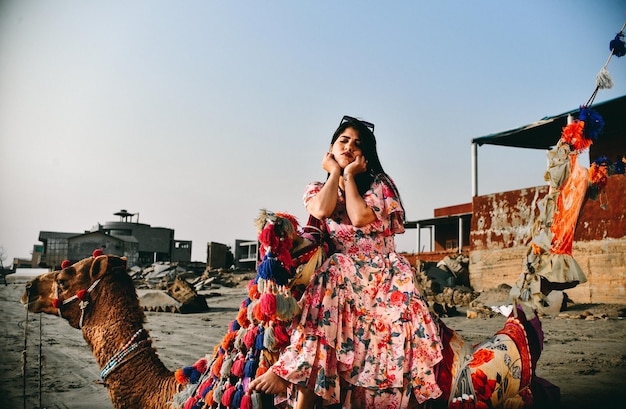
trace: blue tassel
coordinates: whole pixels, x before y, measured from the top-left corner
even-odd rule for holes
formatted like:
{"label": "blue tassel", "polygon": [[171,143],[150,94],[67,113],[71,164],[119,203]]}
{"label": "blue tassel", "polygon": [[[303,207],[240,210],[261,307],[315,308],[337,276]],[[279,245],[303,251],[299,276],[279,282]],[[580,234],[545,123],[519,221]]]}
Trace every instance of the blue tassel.
{"label": "blue tassel", "polygon": [[248,359],[247,358],[244,368],[244,377],[251,378],[255,376],[258,366],[258,362],[254,356]]}
{"label": "blue tassel", "polygon": [[621,57],[625,55],[626,55],[626,44],[622,39],[625,35],[621,32],[620,31],[610,43],[610,51],[611,49],[613,54],[617,57]]}
{"label": "blue tassel", "polygon": [[244,392],[242,384],[238,385],[233,397],[231,404],[231,408],[234,409],[239,409],[241,404],[241,401],[245,393]]}
{"label": "blue tassel", "polygon": [[255,347],[256,351],[260,351],[263,349],[264,341],[264,328],[260,326],[259,329],[258,333],[255,339]]}
{"label": "blue tassel", "polygon": [[279,285],[287,285],[289,278],[289,272],[282,264],[278,259],[274,257],[272,253],[268,252],[262,261],[257,268],[257,279],[260,278],[267,280],[273,280]]}
{"label": "blue tassel", "polygon": [[189,379],[190,383],[195,384],[197,383],[201,376],[201,373],[196,369],[192,367],[192,371],[190,375],[189,374]]}
{"label": "blue tassel", "polygon": [[244,302],[244,307],[248,307],[249,305],[252,301],[249,297],[246,297],[245,301]]}
{"label": "blue tassel", "polygon": [[587,107],[581,107],[580,110],[579,119],[584,122],[583,132],[586,138],[596,141],[598,137],[602,132],[604,127],[604,120],[598,113]]}
{"label": "blue tassel", "polygon": [[231,332],[234,332],[240,329],[241,327],[237,320],[232,320],[230,328],[231,328]]}
{"label": "blue tassel", "polygon": [[187,366],[182,369],[183,374],[186,378],[190,378],[191,375],[194,369],[194,367],[192,366]]}

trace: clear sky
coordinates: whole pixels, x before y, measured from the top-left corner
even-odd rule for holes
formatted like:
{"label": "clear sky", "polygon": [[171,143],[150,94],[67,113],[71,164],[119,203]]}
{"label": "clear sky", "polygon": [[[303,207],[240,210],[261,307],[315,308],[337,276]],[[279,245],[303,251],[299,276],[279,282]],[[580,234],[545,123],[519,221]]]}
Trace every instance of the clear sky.
{"label": "clear sky", "polygon": [[[176,239],[193,241],[193,260],[206,262],[206,244],[211,241],[234,245],[235,239],[255,239],[254,220],[260,208],[289,212],[307,221],[301,198],[306,183],[326,178],[320,162],[335,129],[344,113],[374,122],[382,164],[399,186],[409,221],[433,217],[433,209],[471,202],[471,139],[518,127],[543,118],[571,110],[586,102],[595,88],[595,77],[610,56],[609,44],[626,20],[626,0],[430,1],[168,1],[0,0],[0,242],[9,265],[14,257],[29,258],[40,231],[83,232],[102,222],[120,220],[112,214],[122,209],[139,214],[139,222],[174,229]],[[479,150],[479,195],[544,184],[545,151],[483,146]],[[626,94],[626,57],[612,59],[608,67],[616,86],[599,92],[596,103]],[[397,239],[399,251],[416,251],[414,230]]]}

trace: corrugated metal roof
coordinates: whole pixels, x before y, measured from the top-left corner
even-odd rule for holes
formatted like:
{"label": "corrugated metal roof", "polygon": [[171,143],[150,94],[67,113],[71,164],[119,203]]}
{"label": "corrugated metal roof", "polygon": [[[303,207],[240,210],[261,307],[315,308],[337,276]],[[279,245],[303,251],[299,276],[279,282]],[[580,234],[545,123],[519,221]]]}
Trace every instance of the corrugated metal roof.
{"label": "corrugated metal roof", "polygon": [[[472,143],[475,143],[481,146],[485,144],[525,148],[540,149],[547,150],[557,143],[561,135],[562,128],[567,125],[567,118],[570,114],[576,118],[579,112],[579,108],[557,115],[545,118],[530,124],[517,128],[485,136],[472,139]],[[619,129],[624,129],[626,122],[626,96],[622,96],[617,98],[592,105],[590,108],[597,112],[603,117],[605,124],[604,135],[610,134]]]}

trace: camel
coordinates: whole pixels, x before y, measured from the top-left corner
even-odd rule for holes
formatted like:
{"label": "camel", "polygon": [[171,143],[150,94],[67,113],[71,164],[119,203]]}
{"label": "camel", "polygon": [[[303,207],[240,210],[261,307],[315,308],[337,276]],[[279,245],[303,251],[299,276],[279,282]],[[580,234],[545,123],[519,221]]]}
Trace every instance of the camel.
{"label": "camel", "polygon": [[[259,407],[259,403],[245,405],[238,401],[237,406],[214,401],[204,406],[207,390],[218,385],[214,380],[216,372],[207,361],[200,369],[202,377],[196,377],[194,385],[186,376],[180,376],[182,370],[170,371],[160,360],[144,325],[145,315],[141,307],[132,281],[127,272],[126,260],[120,256],[95,254],[61,270],[46,273],[29,282],[21,300],[31,312],[56,315],[68,321],[71,326],[81,330],[102,371],[102,377],[115,408],[154,409],[180,407],[190,408],[215,407],[219,403],[224,407]],[[542,347],[542,335],[540,327],[525,319],[521,309],[518,315],[512,314],[502,330],[484,342],[472,348],[455,332],[440,322],[441,336],[444,343],[444,359],[438,369],[438,379],[444,393],[431,407],[467,408],[496,407],[525,407],[531,404],[534,385],[540,384],[534,374],[534,369]],[[179,402],[183,392],[192,403]],[[233,340],[232,327],[224,339]],[[266,398],[261,405],[265,408],[271,405]],[[214,362],[219,356],[217,345],[214,354]],[[226,378],[234,376],[228,372]]]}
{"label": "camel", "polygon": [[59,271],[52,271],[39,276],[27,284],[27,288],[21,300],[31,312],[57,315],[66,320],[72,327],[81,329],[84,337],[101,369],[114,408],[147,408],[162,409],[169,408],[173,397],[181,388],[172,371],[168,370],[158,357],[147,332],[143,326],[145,315],[141,307],[132,281],[127,272],[126,260],[120,257],[95,254],[95,257],[89,257]]}

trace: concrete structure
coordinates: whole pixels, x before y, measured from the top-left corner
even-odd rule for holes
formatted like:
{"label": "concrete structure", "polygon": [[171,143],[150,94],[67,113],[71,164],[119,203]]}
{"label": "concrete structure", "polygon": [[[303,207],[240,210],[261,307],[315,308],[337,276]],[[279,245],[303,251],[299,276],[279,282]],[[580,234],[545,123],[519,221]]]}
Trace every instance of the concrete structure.
{"label": "concrete structure", "polygon": [[137,265],[144,266],[160,261],[182,262],[187,263],[191,261],[192,242],[174,239],[174,229],[155,227],[133,221],[134,214],[122,210],[114,214],[120,216],[120,221],[105,222],[94,227],[89,231],[82,233],[72,233],[41,231],[38,238],[43,244],[43,250],[40,264],[49,267],[59,267],[64,260],[76,261],[91,255],[94,249],[101,248],[107,253],[127,257],[129,266]]}
{"label": "concrete structure", "polygon": [[[470,283],[475,290],[482,291],[493,288],[503,283],[512,284],[522,271],[522,265],[530,238],[531,228],[538,214],[537,204],[548,192],[548,185],[478,196],[478,178],[474,171],[472,179],[473,197],[470,203],[435,210],[435,218],[406,223],[407,228],[418,228],[418,243],[423,240],[424,232],[433,232],[427,236],[428,251],[422,251],[409,258],[427,261],[439,261],[447,255],[453,256],[461,252],[470,256]],[[573,256],[585,272],[588,282],[565,292],[578,303],[602,302],[607,303],[625,303],[626,296],[626,175],[616,174],[609,177],[607,185],[597,200],[587,200],[580,212],[573,243]],[[547,149],[556,144],[569,117],[579,113],[576,109],[520,128],[472,140],[473,164],[476,170],[476,153],[478,145],[489,144],[525,148]],[[606,125],[603,133],[598,141],[594,142],[589,151],[590,163],[603,155],[616,162],[617,156],[626,154],[626,95],[591,107],[603,117]],[[458,244],[455,249],[455,225]]]}

